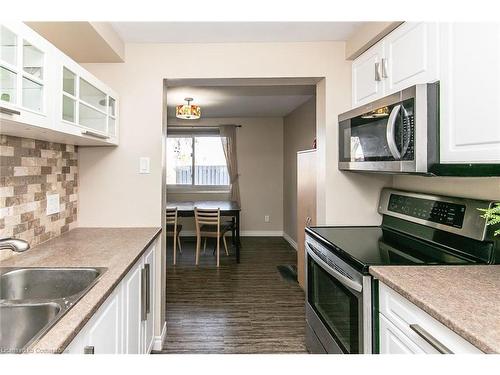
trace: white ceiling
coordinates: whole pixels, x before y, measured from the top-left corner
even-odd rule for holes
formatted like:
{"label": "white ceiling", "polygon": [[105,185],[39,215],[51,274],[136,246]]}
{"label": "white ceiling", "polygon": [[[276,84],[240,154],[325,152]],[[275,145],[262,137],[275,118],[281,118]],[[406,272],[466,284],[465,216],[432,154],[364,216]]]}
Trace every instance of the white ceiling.
{"label": "white ceiling", "polygon": [[315,95],[315,85],[289,85],[287,86],[176,86],[167,88],[167,113],[169,117],[175,117],[175,105],[184,104],[184,98],[190,97],[194,99],[192,104],[201,105],[202,118],[227,117],[281,117],[285,116]]}
{"label": "white ceiling", "polygon": [[294,42],[317,41],[332,41],[347,40],[353,31],[361,26],[364,22],[111,22],[113,27],[125,43],[216,43],[239,42]]}

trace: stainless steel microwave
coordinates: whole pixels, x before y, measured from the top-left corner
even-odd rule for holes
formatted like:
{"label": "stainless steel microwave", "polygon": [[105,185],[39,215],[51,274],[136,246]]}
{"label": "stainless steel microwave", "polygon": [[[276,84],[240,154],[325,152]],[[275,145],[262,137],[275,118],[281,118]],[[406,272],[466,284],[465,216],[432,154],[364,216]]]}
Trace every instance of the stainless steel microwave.
{"label": "stainless steel microwave", "polygon": [[419,84],[377,100],[339,115],[339,169],[343,170],[372,172],[429,174],[430,167],[439,161],[439,82],[425,84]]}

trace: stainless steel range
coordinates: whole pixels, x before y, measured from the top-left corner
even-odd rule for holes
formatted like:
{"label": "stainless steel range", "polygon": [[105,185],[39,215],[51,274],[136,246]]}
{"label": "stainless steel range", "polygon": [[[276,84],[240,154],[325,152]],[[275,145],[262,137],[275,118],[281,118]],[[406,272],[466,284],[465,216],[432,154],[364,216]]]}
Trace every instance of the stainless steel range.
{"label": "stainless steel range", "polygon": [[478,208],[489,208],[493,202],[423,194],[387,189],[383,189],[380,199],[379,211],[383,216],[382,225],[373,227],[318,227],[306,228],[306,317],[307,323],[306,342],[309,351],[313,353],[372,353],[377,338],[372,335],[374,282],[368,272],[371,265],[459,265],[500,263],[499,244],[493,240],[492,231],[481,217]]}

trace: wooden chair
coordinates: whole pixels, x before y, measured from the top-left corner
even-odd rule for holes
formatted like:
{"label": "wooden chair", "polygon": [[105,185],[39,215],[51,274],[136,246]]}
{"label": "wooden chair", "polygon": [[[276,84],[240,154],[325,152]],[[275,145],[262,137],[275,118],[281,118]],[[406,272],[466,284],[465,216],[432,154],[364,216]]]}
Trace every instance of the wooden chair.
{"label": "wooden chair", "polygon": [[224,236],[226,232],[230,230],[230,226],[225,224],[221,224],[220,209],[200,209],[195,207],[195,219],[197,239],[196,248],[196,265],[199,265],[199,256],[201,243],[201,239],[205,238],[204,251],[206,246],[206,238],[216,238],[217,268],[220,264],[220,239],[222,238],[226,254],[229,255],[226,241]]}
{"label": "wooden chair", "polygon": [[176,244],[178,244],[180,253],[182,254],[182,249],[180,239],[180,233],[182,229],[182,224],[178,224],[177,221],[178,217],[177,212],[177,208],[168,208],[166,211],[166,231],[167,236],[172,234],[173,240],[173,264],[176,265]]}
{"label": "wooden chair", "polygon": [[[229,255],[225,235],[225,233],[231,231],[231,241],[233,246],[235,246],[235,233],[236,229],[235,222],[234,218],[231,220],[227,220],[221,223],[221,225],[224,229],[224,233],[222,236],[223,242],[225,249],[226,255],[230,256]],[[207,237],[206,238],[205,236],[204,241],[203,254],[206,251]],[[214,255],[216,250],[214,247]]]}

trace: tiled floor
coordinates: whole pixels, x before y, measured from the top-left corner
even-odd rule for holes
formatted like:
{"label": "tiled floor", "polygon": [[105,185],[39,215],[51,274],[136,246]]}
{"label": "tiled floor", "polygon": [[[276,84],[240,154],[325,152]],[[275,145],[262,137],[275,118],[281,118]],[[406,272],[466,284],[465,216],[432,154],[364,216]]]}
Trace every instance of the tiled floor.
{"label": "tiled floor", "polygon": [[241,263],[236,265],[234,254],[229,256],[221,255],[221,268],[215,269],[215,257],[212,253],[213,247],[209,244],[198,268],[194,266],[194,240],[183,239],[183,254],[178,256],[178,266],[172,267],[171,251],[169,251],[167,275],[167,336],[163,349],[163,353],[305,353],[305,334],[304,293],[297,283],[284,280],[275,267],[281,264],[296,264],[296,253],[283,238],[246,237],[242,238]]}

